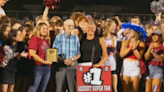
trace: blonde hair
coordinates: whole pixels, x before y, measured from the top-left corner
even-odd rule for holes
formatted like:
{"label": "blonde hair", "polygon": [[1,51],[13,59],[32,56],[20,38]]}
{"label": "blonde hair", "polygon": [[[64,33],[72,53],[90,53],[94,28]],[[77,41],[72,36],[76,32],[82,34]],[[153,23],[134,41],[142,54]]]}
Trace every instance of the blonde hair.
{"label": "blonde hair", "polygon": [[36,22],[36,23],[40,20],[42,19],[42,15],[38,16],[37,16],[35,20]]}
{"label": "blonde hair", "polygon": [[[46,23],[42,22],[43,23],[39,23],[36,27],[33,32],[33,36],[36,36],[40,38],[41,36],[40,35],[40,31],[42,26],[45,25],[48,27],[48,25]],[[48,32],[47,36],[44,38],[49,41],[50,41],[49,32]]]}
{"label": "blonde hair", "polygon": [[93,25],[96,29],[96,24],[95,23],[90,21],[87,25],[87,27],[91,25]]}
{"label": "blonde hair", "polygon": [[55,22],[59,20],[60,20],[62,19],[58,16],[53,16],[50,21],[51,22]]}
{"label": "blonde hair", "polygon": [[[111,25],[116,22],[112,21],[114,20],[108,20],[104,23],[103,34],[103,38],[107,38],[108,34],[110,30]],[[114,35],[112,35],[112,44],[114,48],[115,46]]]}
{"label": "blonde hair", "polygon": [[107,20],[106,22],[105,20],[103,31],[103,37],[106,38],[107,37],[110,30],[109,29],[113,23],[116,23],[112,20]]}
{"label": "blonde hair", "polygon": [[[44,16],[40,15],[36,17],[35,22],[37,23],[39,21],[43,21],[42,17],[43,19],[43,17]],[[48,19],[45,21],[49,21],[49,17],[47,16],[46,18]]]}

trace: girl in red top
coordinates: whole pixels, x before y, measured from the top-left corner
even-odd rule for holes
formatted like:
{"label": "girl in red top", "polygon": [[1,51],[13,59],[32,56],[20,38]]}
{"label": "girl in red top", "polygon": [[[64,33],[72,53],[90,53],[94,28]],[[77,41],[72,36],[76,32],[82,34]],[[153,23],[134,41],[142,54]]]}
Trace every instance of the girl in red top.
{"label": "girl in red top", "polygon": [[45,23],[39,23],[36,28],[35,31],[35,32],[34,36],[30,39],[29,46],[29,59],[35,60],[34,61],[33,68],[31,77],[30,82],[31,82],[30,86],[28,90],[28,92],[45,92],[46,87],[48,83],[50,76],[50,66],[48,66],[52,64],[52,62],[50,61],[45,61],[45,57],[46,49],[49,48],[49,44],[48,41],[49,37],[48,33],[49,35],[48,25]]}
{"label": "girl in red top", "polygon": [[159,30],[157,30],[153,32],[152,36],[152,40],[151,44],[150,44],[148,49],[146,53],[145,54],[145,58],[148,62],[149,60],[149,67],[148,65],[149,73],[149,74],[146,79],[147,79],[146,84],[146,92],[159,92],[160,90],[161,84],[163,77],[163,70],[164,62],[163,64],[164,60],[164,50],[162,42],[162,32]]}
{"label": "girl in red top", "polygon": [[123,24],[122,27],[126,29],[126,28],[130,28],[130,32],[129,35],[130,39],[128,40],[123,41],[122,44],[120,54],[121,57],[124,58],[123,61],[123,63],[121,71],[123,88],[123,92],[138,92],[138,90],[141,74],[140,60],[141,60],[143,55],[144,55],[145,50],[145,46],[144,41],[143,43],[140,39],[140,33],[142,37],[141,39],[146,39],[146,35],[145,30],[141,27],[137,25],[129,24]]}

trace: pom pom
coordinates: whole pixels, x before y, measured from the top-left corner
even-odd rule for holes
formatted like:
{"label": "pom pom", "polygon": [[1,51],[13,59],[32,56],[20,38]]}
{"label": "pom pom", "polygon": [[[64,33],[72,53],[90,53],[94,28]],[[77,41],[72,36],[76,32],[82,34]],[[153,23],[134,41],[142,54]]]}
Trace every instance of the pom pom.
{"label": "pom pom", "polygon": [[160,9],[162,6],[162,4],[160,2],[156,1],[152,1],[150,7],[151,11],[156,14],[157,13],[161,12]]}
{"label": "pom pom", "polygon": [[44,5],[50,8],[50,9],[54,9],[58,6],[56,5],[61,1],[59,0],[44,0]]}
{"label": "pom pom", "polygon": [[152,12],[156,14],[162,12],[164,12],[164,1],[152,1],[150,5],[150,8]]}

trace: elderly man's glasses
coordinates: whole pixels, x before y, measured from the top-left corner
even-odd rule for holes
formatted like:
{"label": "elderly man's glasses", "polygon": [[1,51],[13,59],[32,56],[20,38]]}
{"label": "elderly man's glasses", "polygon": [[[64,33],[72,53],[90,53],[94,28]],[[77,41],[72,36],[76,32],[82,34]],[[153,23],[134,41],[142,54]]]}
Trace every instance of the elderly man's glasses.
{"label": "elderly man's glasses", "polygon": [[74,28],[74,25],[65,25],[70,28]]}

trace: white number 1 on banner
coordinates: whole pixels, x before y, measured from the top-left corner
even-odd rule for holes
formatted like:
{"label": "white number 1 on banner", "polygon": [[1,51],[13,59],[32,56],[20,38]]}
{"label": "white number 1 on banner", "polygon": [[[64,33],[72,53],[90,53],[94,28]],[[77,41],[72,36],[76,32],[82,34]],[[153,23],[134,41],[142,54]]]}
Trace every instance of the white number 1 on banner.
{"label": "white number 1 on banner", "polygon": [[102,76],[102,69],[96,68],[92,68],[91,70],[90,68],[90,73],[93,73],[93,80],[91,80],[91,85],[102,85],[101,74]]}

